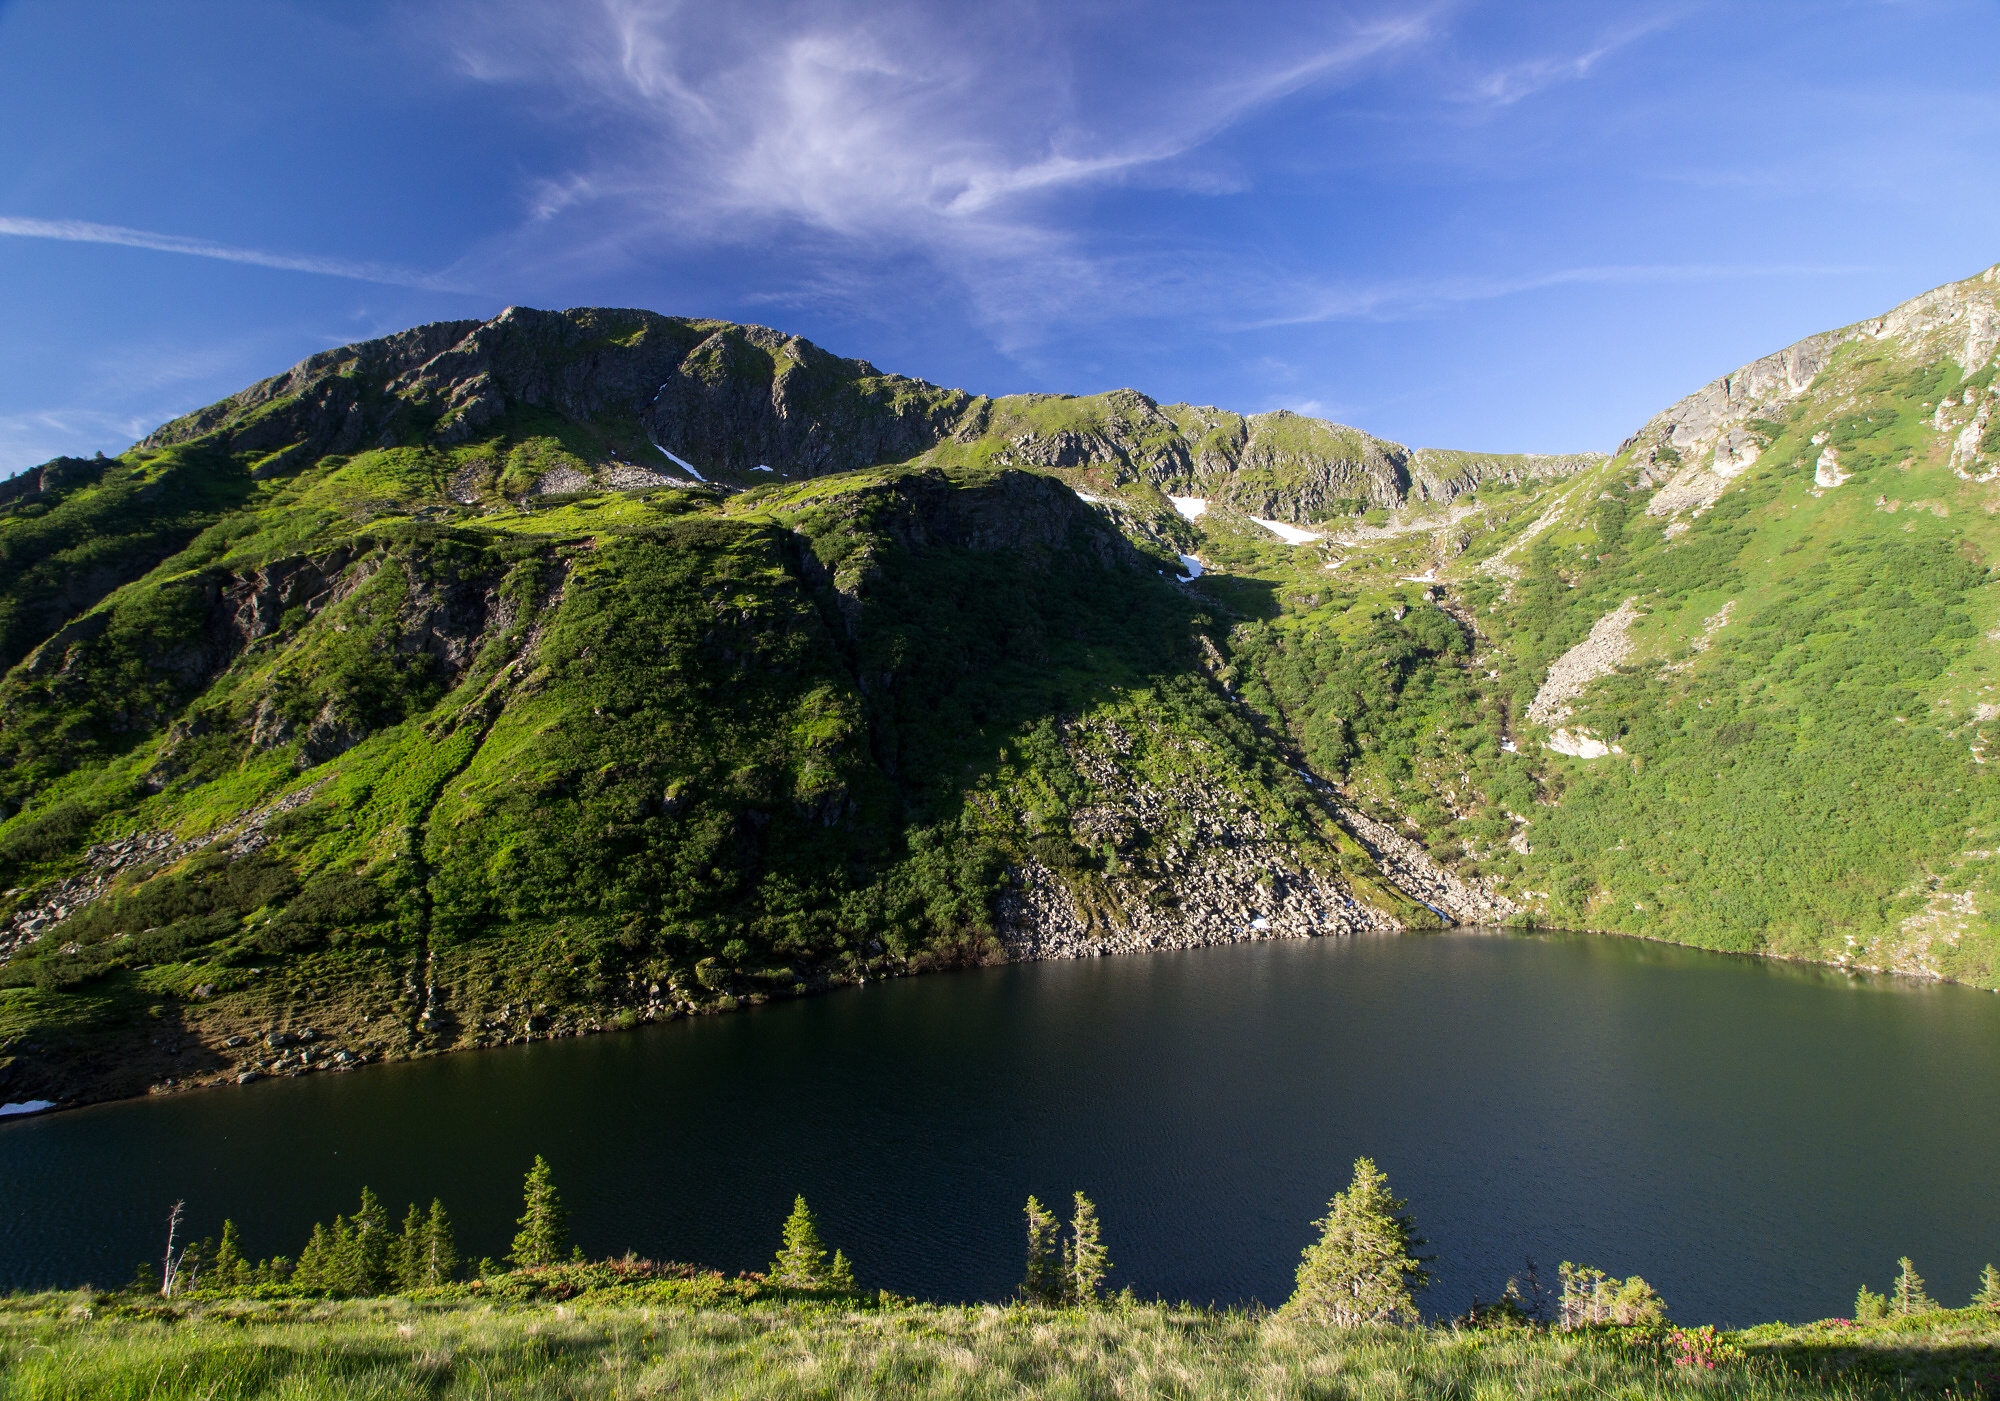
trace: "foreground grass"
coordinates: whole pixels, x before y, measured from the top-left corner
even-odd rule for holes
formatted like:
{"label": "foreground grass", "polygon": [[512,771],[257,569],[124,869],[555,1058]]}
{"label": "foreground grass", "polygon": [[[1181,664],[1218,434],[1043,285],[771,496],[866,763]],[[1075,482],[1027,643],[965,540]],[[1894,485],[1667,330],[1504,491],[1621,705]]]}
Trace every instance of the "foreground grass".
{"label": "foreground grass", "polygon": [[823,1303],[649,1304],[635,1291],[621,1297],[515,1304],[468,1300],[228,1301],[134,1308],[127,1299],[91,1294],[20,1296],[0,1303],[0,1398],[202,1398],[370,1398],[915,1397],[1335,1397],[1374,1401],[1419,1397],[1478,1398],[1857,1397],[1911,1393],[1984,1395],[2000,1354],[2000,1329],[1992,1315],[1941,1314],[1870,1327],[1768,1327],[1737,1336],[1747,1356],[1712,1369],[1676,1367],[1650,1345],[1615,1334],[1330,1329],[1279,1316],[1155,1305],[1064,1311],[1020,1307],[908,1305],[860,1308]]}

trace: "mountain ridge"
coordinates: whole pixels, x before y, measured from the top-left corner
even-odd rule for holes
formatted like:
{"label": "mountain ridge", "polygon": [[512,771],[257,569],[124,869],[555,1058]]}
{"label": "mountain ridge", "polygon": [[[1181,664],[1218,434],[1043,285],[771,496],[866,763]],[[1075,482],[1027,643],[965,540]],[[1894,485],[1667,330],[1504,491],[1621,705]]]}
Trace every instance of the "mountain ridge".
{"label": "mountain ridge", "polygon": [[1984,772],[1995,694],[1995,270],[1758,360],[1671,405],[1608,457],[1415,451],[1324,420],[1163,404],[1135,391],[986,398],[890,374],[770,329],[597,308],[438,324],[322,354],[158,430],[117,459],[60,459],[0,489],[0,1097],[94,1098],[629,1025],[949,964],[1467,921],[1585,928],[1994,986],[2000,945],[1986,863],[2000,840],[2000,796]]}

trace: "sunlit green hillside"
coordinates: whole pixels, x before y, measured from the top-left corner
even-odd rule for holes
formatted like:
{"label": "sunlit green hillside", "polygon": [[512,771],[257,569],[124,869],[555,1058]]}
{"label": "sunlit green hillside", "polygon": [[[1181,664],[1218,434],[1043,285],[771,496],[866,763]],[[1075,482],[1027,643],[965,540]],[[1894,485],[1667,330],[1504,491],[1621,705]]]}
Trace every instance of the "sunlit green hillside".
{"label": "sunlit green hillside", "polygon": [[771,330],[600,309],[442,324],[327,353],[163,429],[117,459],[59,460],[0,489],[0,1096],[82,1098],[611,1027],[944,964],[1509,918],[2000,984],[1987,874],[2000,817],[1989,769],[2000,443],[1992,381],[2000,320],[1991,273],[1749,365],[1663,412],[1609,458],[1414,450],[1316,419],[1160,404],[1136,392],[989,399],[883,373]]}

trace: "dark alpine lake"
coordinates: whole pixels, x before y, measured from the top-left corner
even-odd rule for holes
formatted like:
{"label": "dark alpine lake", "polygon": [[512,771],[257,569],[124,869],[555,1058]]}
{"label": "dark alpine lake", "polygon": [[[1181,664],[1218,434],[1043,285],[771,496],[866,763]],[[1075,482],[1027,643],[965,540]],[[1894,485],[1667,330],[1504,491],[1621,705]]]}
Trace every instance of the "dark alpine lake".
{"label": "dark alpine lake", "polygon": [[1429,1314],[1493,1295],[1530,1254],[1550,1279],[1565,1258],[1649,1279],[1679,1320],[1740,1323],[1846,1314],[1859,1284],[1885,1289],[1907,1253],[1944,1303],[1963,1304],[1983,1263],[2000,1257],[2000,997],[1959,987],[1870,979],[1616,939],[1483,933],[1260,944],[931,975],[658,1028],[99,1107],[0,1126],[0,1287],[124,1282],[140,1257],[157,1257],[168,1205],[181,1196],[200,1235],[234,1216],[252,1253],[295,1255],[311,1222],[348,1210],[368,1183],[400,1218],[405,1202],[443,1196],[469,1256],[504,1253],[532,1155],[549,1157],[583,1248],[756,1269],[768,1262],[793,1193],[803,1191],[866,1285],[942,1300],[1003,1298],[1020,1278],[1020,1204],[1085,1189],[1099,1203],[1118,1284],[1171,1299],[1281,1302],[1313,1219],[1362,1153],[1382,1164],[1438,1256]]}

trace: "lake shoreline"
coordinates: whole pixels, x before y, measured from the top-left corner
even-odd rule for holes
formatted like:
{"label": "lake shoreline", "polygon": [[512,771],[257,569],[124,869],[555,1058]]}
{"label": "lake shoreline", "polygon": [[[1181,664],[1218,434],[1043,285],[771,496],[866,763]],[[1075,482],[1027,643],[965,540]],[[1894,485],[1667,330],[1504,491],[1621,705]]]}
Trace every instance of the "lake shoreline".
{"label": "lake shoreline", "polygon": [[[340,1061],[337,1042],[312,1062],[274,1071],[243,1071],[233,1066],[208,1073],[168,1077],[141,1090],[93,1095],[88,1088],[65,1095],[60,1078],[53,1077],[27,1099],[38,1106],[30,1109],[0,1101],[0,1125],[98,1105],[246,1086],[268,1080],[350,1073],[376,1067],[531,1044],[556,1042],[638,1029],[700,1017],[712,1017],[884,981],[908,979],[930,973],[1020,963],[1063,962],[1284,941],[1408,936],[1488,929],[1508,933],[1540,933],[1633,940],[1722,957],[1787,964],[1860,976],[1966,987],[1974,991],[1999,992],[1925,970],[1891,968],[1810,958],[1794,954],[1711,949],[1652,934],[1550,925],[1460,921],[1436,929],[1384,928],[1372,924],[1302,931],[1295,926],[1222,933],[1214,926],[1190,928],[1190,938],[1141,946],[1128,938],[1058,939],[1001,935],[986,942],[986,950],[997,946],[1001,953],[938,959],[925,954],[896,966],[881,962],[872,976],[816,975],[786,990],[720,996],[707,1003],[684,1005],[656,1004],[640,1009],[620,1007],[595,1020],[527,1029],[503,1039],[414,1046],[377,1054],[354,1054]],[[229,1048],[218,1045],[205,1048],[218,1055]]]}

